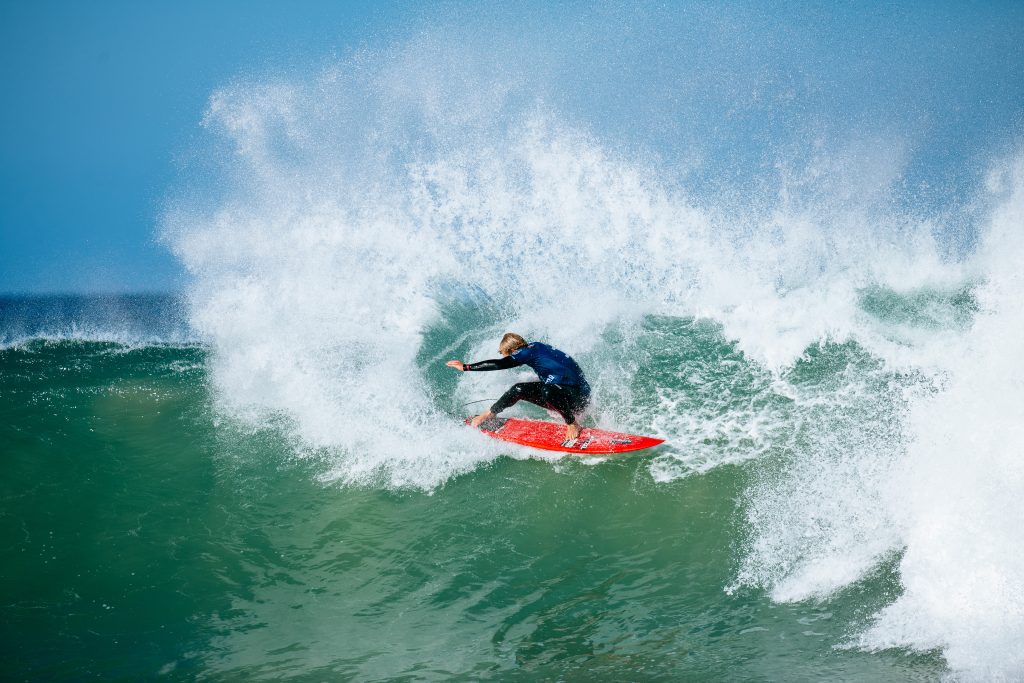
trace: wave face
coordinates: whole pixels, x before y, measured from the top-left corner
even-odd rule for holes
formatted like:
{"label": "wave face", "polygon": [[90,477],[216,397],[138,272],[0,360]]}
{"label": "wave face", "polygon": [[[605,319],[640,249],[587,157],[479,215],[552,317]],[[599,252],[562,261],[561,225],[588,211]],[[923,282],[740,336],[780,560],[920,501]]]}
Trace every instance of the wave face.
{"label": "wave face", "polygon": [[[240,80],[213,93],[204,121],[203,163],[167,208],[162,234],[191,274],[190,324],[211,349],[208,366],[220,413],[253,426],[285,429],[298,455],[315,454],[328,462],[323,479],[361,486],[432,490],[504,454],[458,424],[465,402],[496,395],[511,379],[504,373],[456,377],[442,366],[445,359],[493,357],[499,334],[510,329],[566,349],[579,359],[595,389],[594,418],[604,426],[649,432],[670,441],[649,463],[651,479],[664,484],[731,464],[747,468],[736,576],[728,591],[764,590],[776,601],[832,600],[892,565],[902,589],[852,632],[847,648],[941,650],[951,670],[967,679],[1024,675],[1015,643],[1024,641],[1021,438],[1024,374],[1019,353],[1024,157],[1010,150],[1021,86],[990,90],[991,104],[969,117],[962,105],[1021,65],[1020,48],[1002,32],[970,54],[989,71],[957,64],[951,51],[929,55],[952,69],[935,86],[919,60],[933,43],[961,41],[942,14],[927,18],[914,35],[900,35],[920,16],[875,17],[873,38],[851,39],[864,20],[843,9],[834,17],[693,8],[673,15],[602,8],[583,16],[524,19],[520,30],[503,30],[500,16],[438,22],[384,48],[366,48],[307,73]],[[999,17],[977,17],[970,31],[989,30]]]}

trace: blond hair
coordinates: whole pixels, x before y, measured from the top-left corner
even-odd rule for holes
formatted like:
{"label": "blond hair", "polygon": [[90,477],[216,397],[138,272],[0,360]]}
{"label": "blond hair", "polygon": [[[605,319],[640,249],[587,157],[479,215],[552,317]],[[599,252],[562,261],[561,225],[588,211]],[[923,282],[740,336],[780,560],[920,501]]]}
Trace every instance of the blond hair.
{"label": "blond hair", "polygon": [[516,333],[508,332],[503,336],[499,345],[499,352],[506,355],[509,355],[519,349],[528,345],[525,339]]}

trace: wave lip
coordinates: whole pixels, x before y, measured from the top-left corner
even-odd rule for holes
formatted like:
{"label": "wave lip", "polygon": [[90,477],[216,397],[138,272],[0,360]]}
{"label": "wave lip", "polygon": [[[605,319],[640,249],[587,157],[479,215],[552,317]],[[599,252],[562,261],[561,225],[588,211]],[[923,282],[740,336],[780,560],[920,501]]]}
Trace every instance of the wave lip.
{"label": "wave lip", "polygon": [[1024,502],[1024,356],[1021,352],[1024,311],[1020,304],[1024,285],[1024,232],[1024,155],[995,168],[987,186],[995,204],[979,257],[986,265],[987,282],[979,291],[980,311],[961,351],[948,359],[949,381],[943,392],[918,400],[911,413],[910,432],[914,438],[886,495],[906,548],[899,568],[905,593],[883,611],[858,642],[868,650],[899,646],[917,649],[941,648],[951,667],[970,680],[1012,680],[1024,677]]}
{"label": "wave lip", "polygon": [[[783,467],[767,468],[748,492],[747,518],[751,533],[736,585],[760,586],[778,601],[827,600],[893,558],[903,591],[846,645],[871,650],[905,648],[914,651],[940,650],[958,680],[1017,680],[1024,675],[1024,493],[1024,356],[1021,352],[1024,239],[1024,155],[996,165],[980,202],[989,207],[981,243],[967,264],[974,275],[969,290],[948,297],[914,294],[910,317],[889,305],[883,312],[897,348],[870,376],[889,388],[887,409],[879,391],[868,395],[870,410],[850,424],[845,437],[836,429],[821,430],[811,448],[795,449]],[[826,394],[830,404],[841,407],[854,384]],[[908,334],[904,323],[914,318],[915,330],[934,330],[923,342]],[[935,335],[936,328],[950,328],[951,335]],[[848,422],[849,405],[837,414]],[[954,306],[936,306],[944,298]]]}

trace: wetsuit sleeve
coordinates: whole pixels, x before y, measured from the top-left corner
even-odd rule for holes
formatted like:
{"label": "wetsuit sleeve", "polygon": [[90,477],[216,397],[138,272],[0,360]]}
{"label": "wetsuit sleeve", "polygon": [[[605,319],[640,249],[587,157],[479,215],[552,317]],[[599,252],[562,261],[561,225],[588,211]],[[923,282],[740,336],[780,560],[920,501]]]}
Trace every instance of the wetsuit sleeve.
{"label": "wetsuit sleeve", "polygon": [[464,371],[487,371],[507,369],[520,366],[522,363],[510,356],[497,359],[491,359],[463,365]]}

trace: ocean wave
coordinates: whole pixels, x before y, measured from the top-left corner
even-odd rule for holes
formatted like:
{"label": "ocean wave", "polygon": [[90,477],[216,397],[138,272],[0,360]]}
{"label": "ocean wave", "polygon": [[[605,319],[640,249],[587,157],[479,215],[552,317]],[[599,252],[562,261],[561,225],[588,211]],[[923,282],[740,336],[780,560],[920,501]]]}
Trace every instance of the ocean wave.
{"label": "ocean wave", "polygon": [[104,332],[91,331],[87,332],[51,333],[43,332],[29,336],[8,338],[0,341],[0,351],[14,350],[27,351],[53,346],[66,346],[75,348],[90,349],[102,348],[126,352],[151,347],[192,348],[206,346],[201,340],[184,336],[178,339],[169,339],[153,337],[143,338],[119,332]]}
{"label": "ocean wave", "polygon": [[325,481],[431,490],[505,452],[452,419],[463,403],[500,392],[516,373],[457,376],[443,368],[443,359],[491,357],[499,334],[510,329],[569,350],[583,363],[595,389],[594,416],[604,425],[651,432],[670,439],[649,465],[653,480],[663,482],[746,462],[753,480],[741,500],[746,529],[734,589],[752,585],[780,601],[827,600],[898,555],[904,591],[861,636],[860,647],[942,648],[952,668],[965,676],[1015,675],[1022,665],[1006,648],[1024,638],[1019,525],[1012,525],[1024,497],[1017,462],[1021,371],[1012,330],[1019,330],[1020,161],[998,168],[976,198],[978,249],[966,248],[934,212],[899,204],[909,154],[900,140],[863,132],[813,144],[779,163],[751,194],[700,191],[641,153],[631,155],[564,113],[522,94],[516,79],[486,76],[472,56],[460,61],[427,38],[380,55],[362,54],[303,79],[240,82],[214,93],[204,122],[223,177],[200,203],[189,197],[172,203],[163,221],[163,236],[191,274],[188,324],[210,348],[209,367],[219,412],[252,425],[286,424],[299,456],[315,453],[330,459]]}

